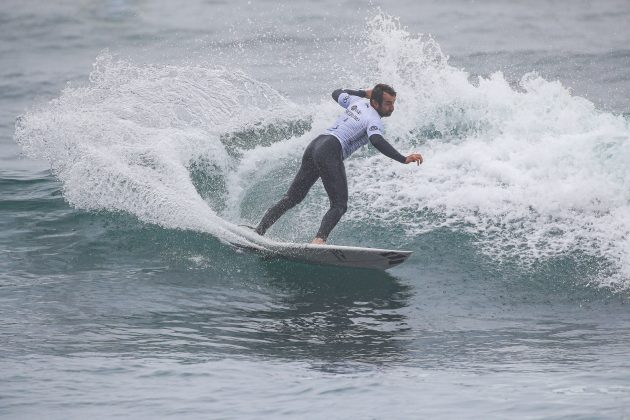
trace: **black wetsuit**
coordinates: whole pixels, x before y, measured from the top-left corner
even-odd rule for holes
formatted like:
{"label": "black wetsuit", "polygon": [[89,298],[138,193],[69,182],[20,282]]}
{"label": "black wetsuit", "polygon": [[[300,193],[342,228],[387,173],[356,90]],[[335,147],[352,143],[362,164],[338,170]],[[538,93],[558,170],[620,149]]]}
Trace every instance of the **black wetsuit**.
{"label": "black wetsuit", "polygon": [[[330,200],[330,208],[324,216],[316,237],[326,240],[331,232],[347,209],[348,189],[341,141],[332,134],[323,134],[314,139],[305,150],[299,170],[285,195],[273,206],[268,210],[255,230],[262,235],[288,210],[302,201],[312,186],[320,177]],[[402,163],[406,162],[404,157],[399,153],[379,134],[373,134],[369,136],[369,141],[383,154]],[[332,96],[337,102],[341,93],[345,93],[352,96],[365,97],[365,91],[336,90]]]}

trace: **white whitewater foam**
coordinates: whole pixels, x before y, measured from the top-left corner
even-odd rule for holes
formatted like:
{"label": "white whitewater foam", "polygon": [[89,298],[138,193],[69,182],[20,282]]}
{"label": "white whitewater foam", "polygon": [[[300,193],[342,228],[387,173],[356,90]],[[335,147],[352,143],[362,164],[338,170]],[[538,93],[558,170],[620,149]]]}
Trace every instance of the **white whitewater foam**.
{"label": "white whitewater foam", "polygon": [[87,86],[68,86],[59,98],[20,117],[16,127],[16,138],[28,155],[48,160],[55,174],[63,183],[64,196],[72,206],[89,210],[123,211],[133,214],[143,221],[168,228],[197,230],[207,232],[225,240],[237,240],[226,228],[225,221],[216,215],[198,194],[191,180],[188,168],[192,162],[202,161],[226,173],[234,163],[220,141],[220,135],[260,121],[270,121],[278,114],[291,115],[288,102],[271,88],[237,71],[199,66],[137,66],[130,62],[114,58],[106,52],[99,56]]}
{"label": "white whitewater foam", "polygon": [[[399,92],[396,112],[387,122],[388,133],[402,152],[420,151],[424,154],[425,164],[420,167],[398,167],[379,154],[348,162],[348,175],[353,193],[350,217],[370,216],[406,226],[408,232],[422,233],[440,226],[448,226],[474,234],[485,253],[499,259],[506,257],[529,263],[575,251],[607,259],[619,269],[616,276],[597,280],[602,284],[625,288],[630,284],[630,164],[630,124],[622,117],[598,111],[589,100],[575,96],[558,82],[549,82],[532,73],[524,75],[518,87],[511,87],[500,73],[470,81],[467,72],[449,66],[435,41],[429,37],[412,35],[394,19],[378,13],[370,22],[370,36],[365,55],[378,57],[373,70],[380,80],[391,82]],[[427,141],[422,138],[423,129],[442,133],[441,138]]]}
{"label": "white whitewater foam", "polygon": [[[597,279],[599,284],[627,290],[630,283],[630,125],[623,117],[598,111],[589,100],[575,96],[559,82],[543,80],[534,73],[524,75],[518,86],[511,86],[499,72],[479,79],[449,65],[437,42],[428,36],[411,34],[397,20],[379,12],[369,20],[364,48],[357,57],[370,64],[347,78],[368,87],[377,82],[388,82],[398,90],[397,111],[385,121],[387,136],[402,153],[422,152],[426,161],[421,167],[400,165],[375,152],[359,152],[346,162],[351,204],[345,218],[370,219],[404,227],[410,237],[444,226],[471,234],[490,258],[517,260],[526,265],[568,254],[583,254],[608,261],[617,270],[614,275]],[[328,96],[316,107],[297,106],[269,87],[237,71],[199,65],[141,66],[101,53],[87,86],[68,86],[57,99],[22,116],[16,127],[16,139],[28,154],[48,160],[64,187],[64,196],[73,205],[84,209],[128,212],[147,222],[170,228],[200,230],[231,241],[225,222],[199,196],[190,178],[189,165],[200,160],[220,171],[227,188],[225,217],[238,223],[241,203],[260,179],[290,161],[293,166],[307,143],[331,123],[340,110]],[[271,145],[247,148],[238,159],[230,156],[221,142],[221,136],[251,127],[255,122],[270,125],[281,119],[309,118],[313,124],[310,133]],[[294,172],[290,170],[278,182],[289,184]]]}

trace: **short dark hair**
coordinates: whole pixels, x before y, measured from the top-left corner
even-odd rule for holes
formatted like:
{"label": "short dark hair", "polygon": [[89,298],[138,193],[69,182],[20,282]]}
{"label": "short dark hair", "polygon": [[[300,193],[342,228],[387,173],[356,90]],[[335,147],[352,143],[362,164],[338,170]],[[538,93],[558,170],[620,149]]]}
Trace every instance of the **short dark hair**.
{"label": "short dark hair", "polygon": [[396,96],[396,91],[390,86],[386,84],[376,84],[372,90],[371,96],[371,100],[375,100],[379,105],[382,105],[383,97],[383,93],[388,93],[389,95]]}

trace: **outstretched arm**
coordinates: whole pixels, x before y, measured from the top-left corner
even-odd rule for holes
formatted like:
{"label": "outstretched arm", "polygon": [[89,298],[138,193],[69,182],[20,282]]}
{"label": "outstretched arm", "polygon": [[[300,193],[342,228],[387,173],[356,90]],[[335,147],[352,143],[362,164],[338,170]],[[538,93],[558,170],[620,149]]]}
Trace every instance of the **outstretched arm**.
{"label": "outstretched arm", "polygon": [[337,103],[339,98],[339,97],[342,93],[346,93],[353,96],[357,96],[363,98],[368,98],[370,97],[365,90],[360,90],[342,89],[338,89],[332,92],[332,97]]}
{"label": "outstretched arm", "polygon": [[401,163],[407,164],[413,162],[417,162],[418,166],[423,160],[421,154],[412,154],[406,157],[402,155],[388,142],[379,134],[374,134],[369,137],[369,139],[372,145],[383,154],[388,157]]}

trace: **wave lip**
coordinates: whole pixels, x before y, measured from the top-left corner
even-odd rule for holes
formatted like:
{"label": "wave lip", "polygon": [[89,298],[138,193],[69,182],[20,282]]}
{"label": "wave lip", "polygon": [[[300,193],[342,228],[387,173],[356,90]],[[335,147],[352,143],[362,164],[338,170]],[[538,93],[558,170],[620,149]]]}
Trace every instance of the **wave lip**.
{"label": "wave lip", "polygon": [[579,253],[606,260],[615,267],[615,275],[607,273],[594,280],[595,284],[624,289],[630,288],[630,188],[630,124],[624,117],[600,111],[589,101],[575,95],[558,81],[546,81],[535,73],[524,74],[517,86],[510,85],[500,71],[485,77],[471,77],[466,71],[449,66],[447,57],[432,36],[411,33],[396,20],[379,11],[370,21],[364,54],[374,58],[372,72],[393,85],[399,92],[396,111],[387,122],[388,133],[402,152],[421,151],[426,159],[421,168],[392,168],[388,160],[377,154],[365,154],[363,160],[348,160],[348,177],[352,182],[351,190],[361,192],[354,195],[349,217],[378,219],[401,226],[410,234],[419,234],[444,226],[471,234],[485,254],[497,261],[518,261],[526,266],[563,255]]}

